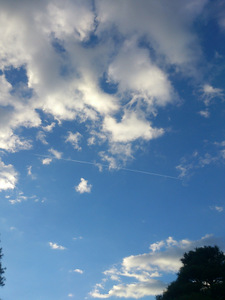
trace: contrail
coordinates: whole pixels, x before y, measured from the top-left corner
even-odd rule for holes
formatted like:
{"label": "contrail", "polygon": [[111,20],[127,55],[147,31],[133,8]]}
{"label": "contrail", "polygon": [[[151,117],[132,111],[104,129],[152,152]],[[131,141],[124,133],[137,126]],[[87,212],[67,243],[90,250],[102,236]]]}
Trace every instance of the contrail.
{"label": "contrail", "polygon": [[[136,169],[132,169],[120,167],[118,170],[123,170],[129,172],[138,173],[148,175],[161,177],[173,179],[177,180],[181,180],[180,178],[164,174],[162,174],[146,171]],[[98,167],[99,165],[102,167],[108,168],[108,165],[100,163],[96,163],[87,161],[71,159],[61,158],[57,158],[52,156],[44,155],[35,154],[35,156],[37,156],[45,158],[57,159],[67,161],[83,164],[93,165]]]}

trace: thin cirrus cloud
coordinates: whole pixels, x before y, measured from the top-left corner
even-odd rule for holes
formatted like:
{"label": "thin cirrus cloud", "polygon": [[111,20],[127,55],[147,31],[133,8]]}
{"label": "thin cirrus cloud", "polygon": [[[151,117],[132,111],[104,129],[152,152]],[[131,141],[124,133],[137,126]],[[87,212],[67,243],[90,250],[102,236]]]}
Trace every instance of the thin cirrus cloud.
{"label": "thin cirrus cloud", "polygon": [[[96,284],[95,289],[91,292],[91,296],[95,298],[100,298],[104,299],[114,297],[134,298],[137,299],[148,296],[154,296],[161,293],[167,286],[163,279],[164,275],[170,274],[174,275],[182,265],[180,259],[184,253],[196,248],[208,245],[220,244],[222,242],[211,235],[206,235],[200,239],[193,241],[185,239],[179,241],[175,240],[171,237],[169,237],[165,240],[154,243],[150,245],[150,252],[138,255],[132,255],[124,258],[121,264],[112,267],[104,272],[105,276],[101,283]],[[105,282],[109,281],[112,281],[112,288],[106,292],[105,289]],[[127,283],[131,277],[132,279],[133,283]]]}

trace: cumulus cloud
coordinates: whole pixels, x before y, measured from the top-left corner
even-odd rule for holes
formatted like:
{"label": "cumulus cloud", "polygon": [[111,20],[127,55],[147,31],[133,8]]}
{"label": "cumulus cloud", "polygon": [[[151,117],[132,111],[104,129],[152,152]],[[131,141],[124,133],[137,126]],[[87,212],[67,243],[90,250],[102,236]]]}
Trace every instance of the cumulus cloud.
{"label": "cumulus cloud", "polygon": [[[151,252],[137,255],[132,255],[124,258],[121,264],[110,269],[104,272],[105,277],[101,283],[96,285],[94,289],[91,293],[92,297],[99,298],[121,297],[138,299],[147,296],[153,296],[161,293],[165,289],[167,285],[163,280],[163,276],[167,274],[174,274],[178,271],[182,264],[180,260],[184,253],[189,251],[197,247],[200,247],[206,245],[214,245],[219,243],[219,240],[210,235],[207,235],[200,239],[193,241],[186,239],[178,241],[170,237],[164,240],[154,243],[150,245]],[[104,282],[109,280],[115,281],[116,280],[121,282],[113,286],[108,292],[104,292]],[[126,281],[131,278],[135,281],[128,283]],[[161,279],[154,279],[161,276]]]}
{"label": "cumulus cloud", "polygon": [[[145,35],[148,40],[157,52],[165,56],[168,62],[172,64],[182,65],[190,63],[200,54],[199,43],[197,38],[191,31],[192,22],[203,10],[208,0],[186,0],[181,3],[178,1],[172,0],[170,6],[166,5],[165,1],[148,1],[144,0],[138,3],[134,0],[126,0],[119,3],[113,1],[111,2],[99,0],[97,2],[97,18],[100,23],[97,32],[100,34],[105,31],[111,26],[115,24],[120,32],[124,35],[130,36],[134,32],[140,35]],[[174,15],[174,11],[176,11],[177,15]]]}
{"label": "cumulus cloud", "polygon": [[66,139],[66,142],[70,142],[74,148],[75,149],[79,150],[83,149],[79,146],[80,139],[81,141],[82,136],[79,132],[73,133],[70,131],[69,130],[68,135]]}
{"label": "cumulus cloud", "polygon": [[51,249],[56,250],[65,250],[67,249],[63,246],[56,243],[50,242],[48,243]]}
{"label": "cumulus cloud", "polygon": [[[94,11],[92,1],[60,1],[46,0],[12,5],[11,1],[2,1],[0,19],[0,67],[3,73],[0,77],[0,102],[2,109],[0,113],[0,148],[10,152],[32,148],[32,142],[23,136],[23,130],[16,134],[18,128],[38,128],[37,139],[47,145],[46,134],[54,130],[57,121],[60,125],[64,121],[89,122],[89,134],[88,145],[94,145],[107,140],[109,150],[106,155],[118,160],[118,155],[111,150],[117,148],[117,152],[124,153],[117,143],[129,144],[131,151],[127,151],[127,157],[131,158],[132,144],[139,140],[149,141],[162,135],[166,130],[154,127],[154,117],[159,109],[174,103],[177,97],[167,71],[170,67],[194,69],[201,52],[198,37],[193,33],[192,24],[203,11],[208,0],[186,0],[182,2],[171,0],[169,5],[165,5],[166,1],[150,1],[142,0],[137,3],[133,0],[115,1],[96,1]],[[9,67],[15,70],[22,68],[27,78],[19,85],[9,82],[4,73]],[[75,149],[81,150],[79,143],[81,136],[77,133],[69,133],[66,141],[71,143]],[[108,92],[105,86],[113,84],[116,86],[114,93]],[[217,89],[209,90],[206,86],[205,91],[214,95],[219,92]],[[91,35],[97,36],[97,43],[92,45]],[[110,34],[115,29],[120,39]],[[144,36],[146,40],[146,45],[140,44]],[[49,123],[48,115],[55,121],[45,126]],[[59,160],[61,155],[51,152]],[[21,93],[21,84],[26,95]],[[125,162],[126,154],[122,154]],[[98,134],[93,135],[94,129]]]}
{"label": "cumulus cloud", "polygon": [[[10,93],[12,86],[3,75],[1,78],[2,90],[4,94],[1,99],[4,105],[11,104],[13,111],[4,123],[9,133],[0,140],[0,146],[7,151],[17,151],[21,149],[28,149],[32,146],[30,142],[14,135],[14,129],[22,126],[31,127],[41,127],[41,119],[37,112],[37,108],[45,113],[49,113],[58,121],[78,119],[82,121],[88,119],[99,120],[99,114],[105,117],[103,127],[106,131],[111,133],[110,137],[115,141],[126,141],[125,136],[127,131],[130,142],[142,138],[147,140],[159,136],[163,132],[152,128],[147,120],[133,117],[134,111],[128,118],[124,112],[124,119],[122,124],[118,123],[112,115],[121,109],[121,96],[106,93],[99,84],[99,79],[105,73],[110,81],[117,82],[120,92],[128,92],[132,97],[132,101],[137,102],[144,101],[147,105],[162,106],[173,100],[173,89],[165,72],[152,61],[147,50],[138,46],[136,35],[147,33],[149,38],[157,41],[160,49],[171,49],[160,39],[161,33],[165,38],[167,28],[171,27],[169,32],[174,32],[174,41],[180,37],[179,27],[183,35],[183,48],[175,58],[185,54],[184,48],[189,46],[190,42],[193,38],[189,38],[187,29],[183,26],[176,26],[170,21],[166,27],[156,21],[160,18],[150,18],[145,12],[166,17],[163,5],[157,5],[143,1],[142,5],[138,5],[133,1],[124,1],[122,5],[97,1],[96,10],[99,27],[96,33],[100,35],[107,22],[116,23],[121,33],[131,31],[133,37],[125,42],[114,57],[113,61],[109,62],[113,49],[105,45],[99,46],[99,53],[83,47],[82,42],[86,41],[96,28],[95,19],[95,14],[92,9],[91,1],[84,2],[80,1],[74,2],[47,1],[28,5],[26,12],[17,6],[14,10],[11,5],[6,3],[2,7],[0,22],[1,26],[1,69],[11,66],[17,68],[24,66],[27,77],[27,83],[23,83],[26,88],[34,91],[28,99],[23,99]],[[42,143],[47,144],[44,131],[49,132],[54,129],[55,121],[51,125],[42,126],[42,131],[39,131],[37,137]],[[67,141],[72,143],[76,149],[80,149],[78,142],[80,135],[69,133]],[[204,5],[204,1],[197,5],[194,0],[195,10],[190,12],[189,6],[185,3],[185,8],[189,14],[200,12]],[[52,46],[56,40],[69,55],[65,58]],[[60,69],[70,64],[71,67],[66,80],[60,74]],[[133,128],[131,122],[132,118],[140,128],[135,134],[131,135]],[[128,11],[136,17],[138,22],[131,22],[127,15]],[[143,29],[159,27],[160,34],[155,35],[152,29]],[[183,24],[182,18],[178,17],[175,22]],[[136,14],[136,10],[141,10],[141,14]],[[147,24],[153,19],[153,23]],[[98,128],[102,128],[100,122]],[[169,43],[168,38],[165,43]]]}
{"label": "cumulus cloud", "polygon": [[42,160],[42,164],[45,165],[49,165],[52,161],[52,159],[50,158],[45,158]]}
{"label": "cumulus cloud", "polygon": [[115,59],[109,66],[108,74],[109,80],[111,80],[118,83],[120,91],[127,91],[131,93],[133,101],[136,101],[142,99],[149,105],[152,106],[154,103],[160,106],[164,106],[165,105],[172,100],[173,89],[168,79],[166,74],[158,67],[151,62],[148,51],[147,49],[142,49],[137,47],[136,41],[127,41],[120,52]]}
{"label": "cumulus cloud", "polygon": [[113,142],[124,142],[124,143],[128,142],[133,141],[139,138],[143,138],[144,140],[148,140],[159,137],[160,136],[164,133],[163,129],[152,128],[150,123],[145,120],[138,117],[134,112],[130,113],[131,112],[125,112],[125,114],[122,119],[118,124],[114,118],[110,117],[105,118],[104,122],[103,127],[105,131],[110,133],[111,138]]}
{"label": "cumulus cloud", "polygon": [[9,164],[8,165],[4,164],[4,162],[0,160],[0,191],[4,190],[13,189],[14,189],[18,180],[18,174],[14,168],[13,165]]}
{"label": "cumulus cloud", "polygon": [[83,178],[82,179],[81,177],[80,182],[76,187],[75,185],[75,190],[81,194],[84,193],[90,193],[92,188],[92,185],[87,183],[89,182]]}
{"label": "cumulus cloud", "polygon": [[47,132],[51,132],[55,126],[55,122],[52,122],[51,124],[44,126],[42,126],[42,129]]}

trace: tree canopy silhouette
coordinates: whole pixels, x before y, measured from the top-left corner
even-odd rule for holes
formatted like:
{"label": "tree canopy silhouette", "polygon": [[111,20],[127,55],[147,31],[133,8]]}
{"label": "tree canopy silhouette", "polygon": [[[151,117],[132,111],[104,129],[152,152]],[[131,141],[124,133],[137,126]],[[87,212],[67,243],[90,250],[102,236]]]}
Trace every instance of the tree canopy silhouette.
{"label": "tree canopy silhouette", "polygon": [[165,292],[161,295],[156,296],[156,300],[221,300],[225,300],[225,256],[223,252],[216,246],[204,246],[206,247],[197,248],[193,251],[189,251],[187,254],[186,252],[181,260],[183,264],[179,271],[177,279],[170,284]]}
{"label": "tree canopy silhouette", "polygon": [[5,276],[4,278],[5,268],[2,267],[2,265],[1,261],[3,256],[2,252],[2,248],[0,248],[0,286],[4,286],[5,285],[4,281],[5,283]]}

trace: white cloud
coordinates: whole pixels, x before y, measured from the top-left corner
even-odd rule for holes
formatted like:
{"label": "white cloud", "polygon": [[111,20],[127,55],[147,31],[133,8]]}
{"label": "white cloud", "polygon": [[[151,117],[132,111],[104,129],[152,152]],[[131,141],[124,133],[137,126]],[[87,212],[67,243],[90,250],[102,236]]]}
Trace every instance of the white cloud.
{"label": "white cloud", "polygon": [[157,280],[151,279],[150,278],[148,283],[136,283],[124,285],[122,284],[112,286],[114,287],[106,294],[101,294],[98,289],[94,290],[91,294],[91,297],[104,299],[112,297],[127,298],[133,298],[138,299],[147,296],[153,296],[161,293],[166,286],[166,285],[161,282]]}
{"label": "white cloud", "polygon": [[12,133],[14,132],[10,129],[6,129],[5,132],[1,132],[0,130],[0,148],[7,151],[12,152],[16,152],[22,150],[27,150],[31,149],[32,145],[31,146],[31,141],[27,140],[23,139],[25,138],[21,138],[17,135]]}
{"label": "white cloud", "polygon": [[45,158],[42,160],[42,164],[45,165],[49,165],[52,161],[52,159],[50,158]]}
{"label": "white cloud", "polygon": [[176,169],[180,172],[179,177],[180,178],[190,177],[194,172],[195,170],[203,168],[209,165],[214,164],[221,163],[222,165],[225,161],[225,149],[219,149],[218,151],[217,147],[224,147],[223,142],[219,143],[216,142],[212,144],[211,143],[207,146],[210,146],[207,152],[206,152],[202,154],[196,151],[192,153],[192,155],[185,157],[181,158],[181,162],[177,167],[176,165]]}
{"label": "white cloud", "polygon": [[214,205],[216,206],[211,206],[210,209],[214,210],[220,213],[221,212],[225,209],[221,206]]}
{"label": "white cloud", "polygon": [[160,250],[165,244],[165,242],[163,241],[159,241],[161,242],[158,242],[151,244],[149,248],[154,252]]}
{"label": "white cloud", "polygon": [[0,191],[4,190],[13,189],[14,189],[18,180],[18,174],[15,170],[13,166],[14,165],[9,164],[7,165],[3,163],[0,159]]}
{"label": "white cloud", "polygon": [[14,199],[9,199],[10,204],[14,205],[20,203],[25,202],[23,201],[27,201],[28,197],[23,194],[23,192],[18,192],[20,193],[16,193],[14,197]]}
{"label": "white cloud", "polygon": [[[142,139],[148,141],[164,134],[164,129],[155,127],[153,118],[159,108],[174,102],[176,96],[166,70],[173,66],[193,68],[201,53],[198,39],[192,30],[192,24],[205,7],[207,0],[185,0],[181,2],[174,0],[170,1],[171,5],[165,5],[165,1],[158,2],[142,0],[138,2],[132,0],[120,2],[114,1],[96,1],[96,8],[94,12],[91,1],[52,1],[48,0],[17,3],[12,6],[10,1],[2,1],[0,17],[0,69],[23,67],[26,72],[28,83],[22,83],[24,89],[29,92],[27,97],[21,96],[21,90],[7,82],[4,74],[0,76],[0,103],[3,108],[3,113],[0,112],[0,148],[12,152],[31,148],[32,142],[22,137],[23,131],[19,136],[14,132],[19,128],[39,127],[37,138],[47,145],[45,133],[53,130],[56,121],[60,124],[65,120],[81,122],[90,121],[89,131],[97,130],[97,135],[93,135],[87,140],[90,146],[108,140],[109,151],[108,156],[118,160],[117,154],[112,153],[113,143],[130,143],[130,150],[123,155],[123,161],[131,157],[133,142]],[[101,79],[106,76],[107,84],[116,83],[118,87],[114,94],[107,93],[101,84]],[[100,42],[92,47],[83,47],[93,33],[98,36]],[[76,149],[80,149],[79,138],[73,134],[67,137]],[[120,42],[111,35],[111,30],[116,26],[117,33],[122,38]],[[44,127],[42,121],[45,125],[49,114],[55,121]],[[145,35],[148,46],[140,46],[140,42]],[[61,155],[51,152],[58,160]],[[117,116],[118,111],[122,117],[120,121]],[[12,93],[14,87],[16,92]]]}
{"label": "white cloud", "polygon": [[208,106],[214,98],[218,98],[223,99],[224,94],[223,90],[219,88],[215,88],[212,86],[208,84],[205,84],[202,89],[203,93],[202,97],[203,97],[205,105]]}
{"label": "white cloud", "polygon": [[42,128],[43,130],[48,132],[52,132],[52,131],[55,126],[55,122],[52,122],[52,123],[46,126],[42,126]]}
{"label": "white cloud", "polygon": [[32,175],[32,171],[30,170],[32,170],[32,166],[28,166],[30,167],[27,167],[29,177],[30,176]]}
{"label": "white cloud", "polygon": [[82,149],[79,145],[80,139],[81,141],[82,136],[79,132],[73,133],[70,131],[69,130],[68,135],[66,139],[66,142],[70,142],[73,145],[74,149],[80,150]]}
{"label": "white cloud", "polygon": [[[114,267],[104,272],[104,276],[109,276],[103,280],[102,283],[96,285],[93,291],[90,293],[92,297],[99,298],[121,297],[128,298],[134,298],[138,299],[147,296],[151,296],[162,293],[162,292],[167,286],[163,279],[163,275],[176,273],[182,265],[180,259],[184,253],[201,246],[219,244],[219,240],[210,235],[207,235],[199,240],[193,241],[185,239],[178,241],[170,237],[168,239],[157,242],[150,245],[151,252],[138,255],[132,255],[124,258],[122,262],[118,267]],[[123,283],[113,286],[108,292],[104,292],[104,281],[113,280],[116,278]],[[130,278],[134,278],[136,281],[132,283],[125,283]],[[153,277],[162,277],[162,279],[153,279]]]}
{"label": "white cloud", "polygon": [[30,176],[33,180],[37,178],[36,177],[32,172],[32,166],[28,166],[27,168],[27,172],[28,176]]}
{"label": "white cloud", "polygon": [[82,177],[80,183],[76,186],[75,187],[76,191],[82,194],[83,193],[90,193],[92,188],[92,185],[87,183],[89,182],[83,178]]}
{"label": "white cloud", "polygon": [[[172,64],[183,65],[191,64],[200,56],[199,42],[196,36],[191,31],[192,21],[203,11],[204,7],[208,1],[206,0],[185,0],[181,2],[174,0],[170,1],[170,5],[166,5],[165,1],[139,1],[138,3],[134,0],[124,0],[121,5],[114,1],[103,1],[96,1],[97,13],[97,18],[100,24],[96,32],[100,34],[115,25],[118,30],[124,35],[129,35],[136,34],[141,36],[145,35],[146,38],[154,48],[155,51],[165,56],[168,62]],[[174,15],[174,11],[177,11],[176,15]]]}
{"label": "white cloud", "polygon": [[172,101],[173,90],[169,81],[167,78],[166,74],[155,65],[151,62],[148,51],[147,49],[142,49],[137,47],[136,42],[132,40],[126,42],[122,49],[114,60],[109,67],[108,76],[111,81],[118,82],[120,91],[127,91],[132,94],[132,102],[142,99],[151,107],[154,103],[160,106],[163,106]]}
{"label": "white cloud", "polygon": [[68,37],[79,40],[83,40],[87,39],[90,33],[94,28],[94,15],[91,9],[90,1],[84,2],[78,1],[76,2],[69,2],[66,6],[63,2],[59,3],[55,2],[56,3],[49,3],[47,8],[47,12],[48,16],[42,16],[40,19],[41,22],[43,17],[44,17],[44,22],[48,21],[48,24],[44,23],[44,30],[49,33],[54,32],[57,38],[62,39],[68,38]]}
{"label": "white cloud", "polygon": [[210,116],[210,112],[207,110],[202,110],[200,111],[199,112],[199,113],[202,117],[207,118],[211,117]]}
{"label": "white cloud", "polygon": [[64,250],[67,248],[63,247],[65,246],[59,245],[56,243],[50,242],[48,243],[51,249],[56,250]]}
{"label": "white cloud", "polygon": [[81,236],[77,237],[73,237],[73,240],[80,240],[84,238]]}
{"label": "white cloud", "polygon": [[67,297],[73,298],[75,296],[71,293],[67,295],[69,296]]}
{"label": "white cloud", "polygon": [[39,131],[37,134],[36,139],[40,141],[45,145],[49,144],[48,143],[46,140],[46,135],[43,131]]}
{"label": "white cloud", "polygon": [[52,148],[48,150],[56,159],[61,159],[62,155],[62,152],[60,152]]}
{"label": "white cloud", "polygon": [[110,117],[106,117],[104,121],[103,127],[105,131],[110,133],[110,137],[113,142],[124,142],[124,143],[136,140],[136,139],[141,138],[147,140],[149,140],[161,136],[164,132],[163,128],[158,129],[156,128],[152,128],[150,123],[143,119],[139,117],[133,112],[125,112],[125,113],[121,121],[121,122],[118,123],[114,118]]}
{"label": "white cloud", "polygon": [[75,269],[71,272],[82,274],[84,273],[84,271],[80,269]]}

